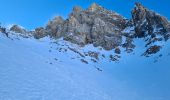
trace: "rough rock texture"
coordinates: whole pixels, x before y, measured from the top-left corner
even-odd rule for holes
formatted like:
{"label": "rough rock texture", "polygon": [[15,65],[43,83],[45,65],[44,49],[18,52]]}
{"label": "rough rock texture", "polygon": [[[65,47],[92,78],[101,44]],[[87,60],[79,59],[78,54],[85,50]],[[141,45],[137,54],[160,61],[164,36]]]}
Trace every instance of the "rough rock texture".
{"label": "rough rock texture", "polygon": [[12,31],[18,33],[26,34],[27,31],[23,28],[22,27],[17,25],[13,25],[10,29],[10,31]]}
{"label": "rough rock texture", "polygon": [[[136,37],[146,37],[148,35],[152,35],[154,37],[159,34],[162,35],[167,38],[166,34],[170,31],[170,24],[166,18],[150,10],[149,10],[143,6],[139,3],[136,3],[136,7],[134,8],[132,12],[132,16],[135,28],[135,33]],[[168,37],[169,39],[169,36]]]}
{"label": "rough rock texture", "polygon": [[[134,34],[134,39],[135,37],[140,38],[144,38],[146,43],[145,47],[146,46],[148,48],[145,53],[144,56],[147,56],[151,54],[157,53],[161,48],[161,42],[163,41],[167,41],[170,37],[170,24],[168,20],[164,17],[146,8],[139,3],[136,3],[136,7],[132,10],[132,21],[135,33]],[[155,43],[160,45],[157,45],[155,47]]]}
{"label": "rough rock texture", "polygon": [[162,46],[153,45],[155,46],[152,46],[146,50],[144,54],[143,55],[147,57],[149,57],[149,55],[154,54],[160,51],[161,47]]}
{"label": "rough rock texture", "polygon": [[56,17],[50,21],[48,23],[46,27],[47,32],[49,33],[51,37],[53,37],[58,38],[64,36],[62,35],[66,33],[63,33],[66,31],[63,30],[64,26],[63,28],[64,23],[64,19],[62,17],[58,16]]}
{"label": "rough rock texture", "polygon": [[43,27],[38,27],[40,28],[36,28],[34,33],[34,37],[37,39],[43,38],[44,37],[48,35],[47,29],[46,31]]}
{"label": "rough rock texture", "polygon": [[[132,15],[132,19],[127,19],[123,17],[115,12],[108,10],[107,10],[103,7],[95,3],[93,3],[89,8],[85,9],[85,10],[78,6],[74,7],[72,12],[70,13],[68,18],[66,19],[61,18],[63,17],[58,16],[53,19],[49,21],[45,27],[40,27],[35,29],[35,31],[27,31],[17,25],[12,26],[10,30],[11,31],[13,31],[17,33],[31,34],[37,39],[42,38],[48,35],[49,36],[55,39],[62,38],[67,41],[83,46],[87,45],[88,44],[92,44],[96,47],[100,46],[106,50],[115,50],[115,53],[120,54],[122,49],[120,48],[123,47],[127,53],[131,53],[135,47],[134,40],[134,39],[138,38],[142,38],[145,42],[146,44],[146,48],[151,48],[146,50],[144,57],[145,56],[155,53],[156,53],[155,50],[159,51],[161,47],[161,45],[156,45],[160,48],[154,48],[155,43],[159,42],[166,41],[170,38],[170,24],[168,20],[164,17],[146,8],[139,3],[136,3],[136,5],[134,9],[133,9],[131,13]],[[5,29],[0,29],[2,33]],[[110,57],[113,58],[115,57]]]}
{"label": "rough rock texture", "polygon": [[52,34],[51,36],[58,38],[64,36],[64,39],[71,42],[81,45],[91,44],[91,43],[95,45],[93,46],[101,46],[106,49],[109,50],[110,50],[117,46],[121,44],[121,32],[125,27],[126,19],[121,16],[115,12],[109,11],[95,3],[88,8],[89,9],[84,10],[80,7],[74,7],[72,13],[70,14],[68,19],[64,20],[60,17],[57,17],[50,21],[46,27],[47,31]]}
{"label": "rough rock texture", "polygon": [[48,22],[48,23],[45,28],[46,29],[40,28],[39,30],[39,28],[35,30],[35,35],[33,35],[37,38],[41,38],[47,35],[49,35],[53,38],[59,38],[63,37],[65,41],[66,40],[76,44],[84,46],[84,45],[88,44],[92,44],[97,47],[98,46],[100,46],[107,50],[110,50],[121,45],[122,43],[122,30],[126,27],[127,19],[126,19],[120,15],[112,11],[107,10],[99,5],[95,3],[88,8],[89,9],[84,10],[80,7],[74,7],[72,12],[69,16],[69,18],[65,20],[61,17],[56,17]]}

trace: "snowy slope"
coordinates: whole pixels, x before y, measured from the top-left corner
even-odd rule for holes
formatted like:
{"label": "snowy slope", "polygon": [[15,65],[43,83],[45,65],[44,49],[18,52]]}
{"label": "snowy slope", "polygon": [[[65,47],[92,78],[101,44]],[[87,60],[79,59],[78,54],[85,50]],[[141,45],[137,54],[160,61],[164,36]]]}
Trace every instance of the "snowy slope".
{"label": "snowy slope", "polygon": [[[141,56],[141,54],[144,50],[143,51],[144,44],[142,44],[142,40],[136,40],[134,44],[139,44],[136,48],[133,53],[127,54],[129,53],[122,52],[120,56],[121,56],[120,61],[112,62],[108,59],[110,54],[114,54],[114,51],[107,51],[96,48],[91,45],[87,45],[86,47],[80,47],[74,44],[69,43],[61,39],[57,41],[49,39],[48,37],[38,40],[31,38],[23,38],[16,35],[12,35],[8,38],[0,33],[0,100],[169,100],[170,98],[170,77],[169,79],[170,74],[169,61],[170,57],[168,52],[170,48],[169,42],[163,43],[164,47],[159,53],[148,58]],[[67,47],[74,48],[81,53],[88,51],[95,51],[100,53],[98,63],[91,62],[89,57],[82,57],[78,54],[68,49]],[[88,64],[84,63],[79,60],[84,59],[88,61]],[[102,58],[101,54],[105,54],[106,58]],[[164,56],[159,57],[160,53]]]}

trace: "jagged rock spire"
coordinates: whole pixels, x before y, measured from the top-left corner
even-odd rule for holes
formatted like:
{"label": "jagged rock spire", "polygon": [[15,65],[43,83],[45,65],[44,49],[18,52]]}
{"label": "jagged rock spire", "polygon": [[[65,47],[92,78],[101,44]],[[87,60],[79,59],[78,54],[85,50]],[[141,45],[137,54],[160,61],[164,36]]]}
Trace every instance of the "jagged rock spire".
{"label": "jagged rock spire", "polygon": [[146,15],[146,8],[139,3],[138,2],[134,4],[137,5],[135,7],[132,11],[132,18],[135,19],[139,20],[143,20]]}
{"label": "jagged rock spire", "polygon": [[[167,33],[169,28],[167,27],[169,27],[169,23],[167,19],[164,17],[146,8],[142,5],[140,3],[136,3],[136,5],[134,9],[132,11],[132,18],[135,28],[135,32],[137,37],[146,37],[148,35],[154,35],[162,33],[163,35],[163,33]],[[158,32],[153,31],[156,29],[162,29],[160,30],[158,31],[160,32],[156,31]]]}
{"label": "jagged rock spire", "polygon": [[96,3],[94,3],[87,9],[90,11],[95,12],[93,11],[103,10],[104,8]]}

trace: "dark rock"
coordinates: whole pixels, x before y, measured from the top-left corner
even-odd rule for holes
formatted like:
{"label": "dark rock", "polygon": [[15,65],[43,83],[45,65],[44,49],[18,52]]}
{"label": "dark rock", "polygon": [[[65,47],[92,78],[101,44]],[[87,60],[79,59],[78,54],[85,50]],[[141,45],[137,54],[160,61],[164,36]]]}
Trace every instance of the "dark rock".
{"label": "dark rock", "polygon": [[113,55],[115,56],[111,55],[110,56],[110,60],[113,61],[119,61],[119,59],[122,58],[118,55]]}
{"label": "dark rock", "polygon": [[121,52],[120,48],[116,47],[118,48],[115,48],[115,52],[116,54],[120,54]]}
{"label": "dark rock", "polygon": [[95,66],[95,67],[97,70],[102,72],[103,70],[98,67]]}
{"label": "dark rock", "polygon": [[89,56],[98,60],[99,60],[99,53],[97,52],[89,51],[88,53],[88,57]]}
{"label": "dark rock", "polygon": [[93,61],[95,63],[97,63],[97,60],[93,59],[90,60]]}
{"label": "dark rock", "polygon": [[102,54],[102,57],[105,58],[105,56],[106,55]]}
{"label": "dark rock", "polygon": [[6,28],[0,26],[0,32],[2,33],[6,33]]}
{"label": "dark rock", "polygon": [[81,58],[81,62],[86,63],[84,64],[88,64],[88,62],[86,60],[82,59]]}
{"label": "dark rock", "polygon": [[84,58],[85,56],[81,53],[75,49],[70,47],[68,47],[68,49],[78,54],[82,57]]}
{"label": "dark rock", "polygon": [[1,26],[0,27],[0,32],[3,33],[8,37],[9,35],[7,31],[5,30],[7,29]]}
{"label": "dark rock", "polygon": [[162,47],[157,45],[155,45],[150,47],[149,47],[143,55],[143,56],[150,57],[148,56],[156,53],[159,52]]}
{"label": "dark rock", "polygon": [[131,53],[135,47],[135,45],[133,43],[133,38],[131,38],[127,37],[125,43],[121,46],[127,50],[124,50],[128,53]]}
{"label": "dark rock", "polygon": [[151,37],[153,38],[148,39],[148,41],[146,45],[144,46],[147,47],[155,42],[158,42],[163,40],[163,38],[159,37],[160,38],[155,37]]}
{"label": "dark rock", "polygon": [[149,36],[147,35],[157,34],[155,35],[159,34],[164,35],[169,32],[170,32],[169,27],[170,29],[170,24],[166,18],[146,8],[139,3],[136,3],[136,7],[132,10],[132,17],[135,28],[135,30],[136,34],[135,32],[136,37],[140,37],[138,38]]}

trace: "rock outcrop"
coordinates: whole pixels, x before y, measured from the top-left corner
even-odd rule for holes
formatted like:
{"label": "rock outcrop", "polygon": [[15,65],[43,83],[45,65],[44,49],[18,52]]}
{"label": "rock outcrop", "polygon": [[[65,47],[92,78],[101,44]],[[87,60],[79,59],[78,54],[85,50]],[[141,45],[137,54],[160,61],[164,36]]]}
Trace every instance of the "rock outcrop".
{"label": "rock outcrop", "polygon": [[48,35],[48,34],[47,30],[42,27],[38,27],[40,28],[36,28],[34,32],[35,33],[33,33],[35,38],[38,39],[42,38]]}
{"label": "rock outcrop", "polygon": [[125,27],[126,25],[124,24],[128,21],[125,18],[118,14],[114,12],[106,10],[106,9],[95,3],[88,8],[89,9],[84,10],[80,7],[74,7],[72,13],[70,14],[68,19],[64,20],[60,17],[57,17],[52,20],[47,24],[46,29],[47,31],[52,37],[57,38],[64,37],[64,39],[73,43],[80,44],[78,45],[94,44],[94,46],[101,46],[106,49],[109,50],[110,50],[120,45],[122,41],[121,32]]}
{"label": "rock outcrop", "polygon": [[[46,26],[37,28],[33,31],[27,31],[21,27],[17,25],[12,26],[10,30],[17,33],[28,34],[26,33],[31,34],[37,39],[44,38],[42,37],[49,36],[55,39],[62,38],[67,41],[83,46],[87,45],[88,44],[92,44],[96,47],[100,46],[104,48],[106,50],[110,50],[114,49],[115,53],[119,54],[121,53],[121,49],[119,48],[123,47],[124,48],[126,52],[131,53],[135,47],[135,44],[133,43],[135,38],[142,38],[145,40],[146,44],[146,51],[144,55],[148,55],[151,54],[156,53],[161,49],[161,45],[157,45],[155,44],[156,42],[167,41],[170,37],[170,24],[168,20],[164,17],[146,8],[139,3],[136,3],[136,5],[134,9],[133,9],[131,13],[132,15],[132,19],[127,19],[120,15],[115,12],[108,10],[101,6],[95,3],[93,3],[90,7],[86,9],[82,9],[81,7],[74,7],[72,12],[70,13],[68,18],[64,19],[60,16],[58,16],[48,22]],[[158,47],[160,48],[155,48]]]}
{"label": "rock outcrop", "polygon": [[167,33],[170,32],[170,24],[166,18],[146,8],[139,3],[136,3],[136,7],[133,9],[132,13],[132,17],[135,29],[135,36],[140,38],[141,37],[145,37],[149,35],[152,35],[150,36],[155,37],[157,35],[163,35],[166,40],[169,38],[169,34],[167,37]]}
{"label": "rock outcrop", "polygon": [[56,17],[48,22],[48,23],[45,29],[46,29],[50,36],[55,38],[59,38],[63,36],[64,33],[65,35],[64,26],[64,19],[62,17],[58,16]]}
{"label": "rock outcrop", "polygon": [[8,38],[8,33],[5,27],[0,26],[0,33],[2,33],[6,35]]}
{"label": "rock outcrop", "polygon": [[17,25],[13,25],[10,29],[10,31],[12,31],[16,33],[19,33],[26,34],[27,31],[22,27]]}
{"label": "rock outcrop", "polygon": [[41,38],[47,35],[49,35],[53,38],[59,38],[63,37],[65,41],[66,40],[83,46],[87,44],[92,44],[97,47],[98,46],[100,46],[107,50],[110,50],[121,45],[122,41],[122,30],[126,27],[127,19],[126,19],[120,15],[112,11],[107,10],[103,7],[95,3],[88,8],[89,9],[84,10],[80,7],[74,7],[72,12],[69,16],[69,18],[65,20],[61,17],[60,16],[56,17],[48,22],[48,23],[44,29],[42,28],[39,29],[39,28],[35,30],[35,35],[33,35],[37,38]]}

